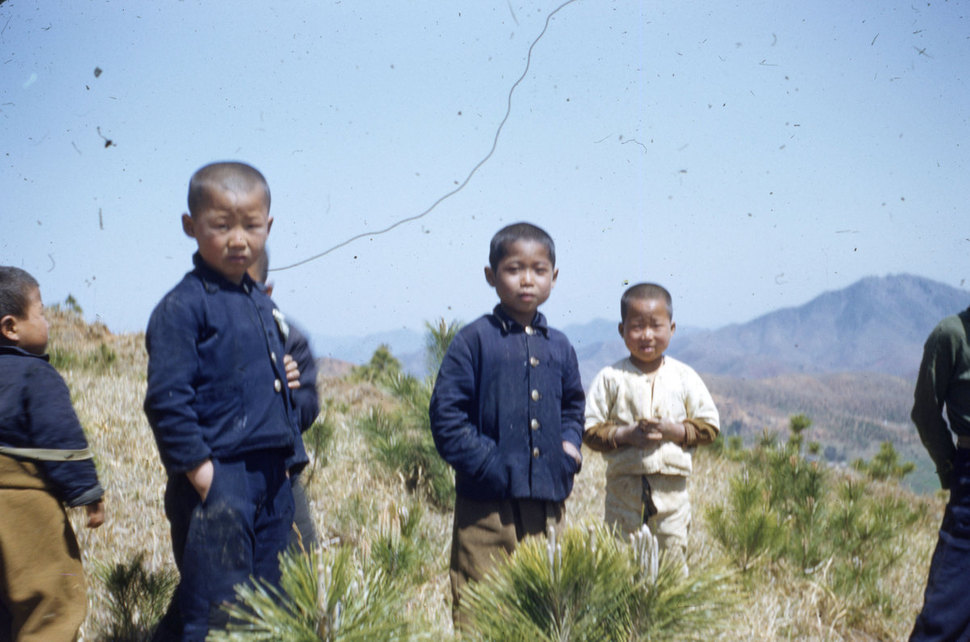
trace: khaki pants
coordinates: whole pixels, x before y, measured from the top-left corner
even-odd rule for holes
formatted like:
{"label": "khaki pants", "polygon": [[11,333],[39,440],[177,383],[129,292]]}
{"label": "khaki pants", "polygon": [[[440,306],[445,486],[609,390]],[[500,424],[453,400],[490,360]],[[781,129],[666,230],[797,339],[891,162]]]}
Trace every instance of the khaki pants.
{"label": "khaki pants", "polygon": [[529,499],[486,501],[472,500],[458,496],[456,500],[452,543],[450,573],[453,601],[453,618],[457,632],[467,619],[460,611],[461,592],[468,581],[479,581],[500,560],[513,552],[518,544],[527,537],[545,535],[548,526],[553,526],[558,534],[562,526],[565,510],[564,502],[553,502]]}
{"label": "khaki pants", "polygon": [[74,640],[85,617],[87,603],[85,582],[77,540],[62,504],[46,490],[22,488],[0,488],[0,602],[0,627],[0,641],[15,640],[19,642],[57,642]]}
{"label": "khaki pants", "polygon": [[[646,522],[652,534],[657,538],[659,549],[669,555],[676,556],[686,571],[686,558],[687,540],[691,519],[691,510],[686,476],[652,474],[645,476],[650,488],[649,495],[657,512],[649,517]],[[639,530],[644,522],[643,481],[641,476],[626,475],[606,480],[605,523],[615,528],[618,536],[628,541],[629,535]]]}

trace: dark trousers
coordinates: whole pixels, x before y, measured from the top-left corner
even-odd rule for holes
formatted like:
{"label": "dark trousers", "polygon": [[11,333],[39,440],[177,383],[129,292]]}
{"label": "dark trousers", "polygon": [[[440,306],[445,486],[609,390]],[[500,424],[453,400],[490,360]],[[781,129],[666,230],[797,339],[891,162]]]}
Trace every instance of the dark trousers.
{"label": "dark trousers", "polygon": [[174,599],[156,635],[156,639],[204,640],[209,628],[224,628],[229,618],[220,606],[235,599],[234,587],[254,576],[278,586],[280,575],[278,556],[287,546],[293,521],[293,498],[282,454],[275,451],[259,451],[239,457],[213,460],[214,470],[212,486],[204,504],[184,474],[169,478],[165,496],[165,510],[171,526],[174,558],[181,577]]}
{"label": "dark trousers", "polygon": [[967,589],[967,583],[970,576],[970,449],[957,449],[950,492],[950,498],[946,508],[936,548],[933,555],[924,596],[924,605],[917,619],[910,640],[926,641],[933,640],[963,641],[970,640],[970,593]]}

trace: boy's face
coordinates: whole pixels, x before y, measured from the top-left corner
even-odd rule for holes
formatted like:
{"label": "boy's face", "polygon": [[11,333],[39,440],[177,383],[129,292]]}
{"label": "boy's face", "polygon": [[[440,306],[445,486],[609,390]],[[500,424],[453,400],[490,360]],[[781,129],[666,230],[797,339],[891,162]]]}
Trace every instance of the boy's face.
{"label": "boy's face", "polygon": [[260,187],[245,193],[223,190],[213,190],[204,208],[193,217],[183,213],[182,220],[184,233],[197,240],[200,255],[207,264],[234,283],[240,283],[245,273],[261,254],[270,230],[273,220],[268,214],[265,195]]}
{"label": "boy's face", "polygon": [[484,268],[487,282],[495,288],[503,308],[512,318],[524,326],[531,324],[538,307],[548,299],[558,276],[558,269],[554,268],[545,245],[533,240],[518,240],[509,245],[507,255],[501,259],[495,271],[488,267]]}
{"label": "boy's face", "polygon": [[32,288],[28,298],[28,304],[23,318],[12,315],[4,316],[0,321],[4,338],[8,341],[24,350],[33,354],[42,355],[46,350],[48,339],[48,323],[44,315],[43,303],[38,288]]}
{"label": "boy's face", "polygon": [[659,365],[675,330],[675,325],[672,321],[666,303],[663,299],[632,299],[627,310],[626,319],[620,323],[618,328],[634,364],[643,371],[654,371]]}

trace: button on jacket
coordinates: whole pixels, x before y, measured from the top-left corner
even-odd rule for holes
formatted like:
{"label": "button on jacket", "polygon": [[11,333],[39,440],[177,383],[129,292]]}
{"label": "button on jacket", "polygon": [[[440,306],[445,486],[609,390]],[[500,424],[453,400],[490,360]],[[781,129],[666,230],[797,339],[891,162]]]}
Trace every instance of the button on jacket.
{"label": "button on jacket", "polygon": [[570,441],[579,451],[584,419],[584,396],[575,352],[563,333],[548,327],[543,314],[537,314],[531,326],[523,327],[496,307],[492,314],[483,316],[462,329],[451,343],[440,368],[430,403],[431,428],[439,454],[456,470],[456,494],[470,499],[481,500],[520,498],[561,501],[569,495],[578,466],[563,450],[562,441]]}
{"label": "button on jacket", "polygon": [[238,286],[207,266],[197,253],[193,258],[195,268],[158,303],[150,318],[145,340],[149,355],[147,392],[144,407],[164,464],[169,474],[186,472],[210,457],[229,457],[257,450],[280,449],[290,455],[299,434],[286,383],[283,338],[273,314],[274,304],[246,274]]}

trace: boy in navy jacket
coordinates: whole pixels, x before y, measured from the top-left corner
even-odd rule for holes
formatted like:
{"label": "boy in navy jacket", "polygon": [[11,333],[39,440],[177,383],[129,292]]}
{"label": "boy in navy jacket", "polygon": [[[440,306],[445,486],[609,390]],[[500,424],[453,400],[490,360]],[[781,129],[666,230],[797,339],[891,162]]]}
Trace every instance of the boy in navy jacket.
{"label": "boy in navy jacket", "polygon": [[88,528],[98,528],[104,521],[103,493],[83,430],[72,407],[68,388],[45,355],[48,339],[48,326],[37,281],[20,268],[1,266],[0,271],[0,640],[74,640],[86,614],[87,596],[78,543],[62,504],[86,507]]}
{"label": "boy in navy jacket", "polygon": [[278,554],[286,547],[293,516],[293,501],[286,467],[299,434],[288,390],[282,322],[269,298],[246,272],[261,254],[272,223],[269,189],[264,177],[250,165],[224,161],[200,168],[191,179],[188,197],[189,213],[182,216],[183,231],[198,243],[193,270],[161,300],[151,315],[145,339],[149,356],[147,391],[144,407],[168,476],[164,505],[171,528],[174,555],[181,577],[173,605],[178,608],[184,640],[203,640],[210,628],[223,628],[227,617],[220,605],[234,598],[234,587],[253,576],[277,583],[280,577]]}
{"label": "boy in navy jacket", "polygon": [[460,628],[464,619],[460,610],[461,591],[467,582],[480,580],[497,559],[512,552],[526,536],[544,534],[549,526],[561,526],[565,504],[582,461],[580,450],[584,418],[584,396],[576,355],[566,336],[549,326],[537,308],[548,299],[558,274],[553,241],[545,231],[527,222],[504,227],[492,238],[486,277],[501,301],[492,312],[463,328],[451,343],[440,368],[430,404],[431,427],[438,452],[455,470],[456,499],[450,569],[455,625]]}

